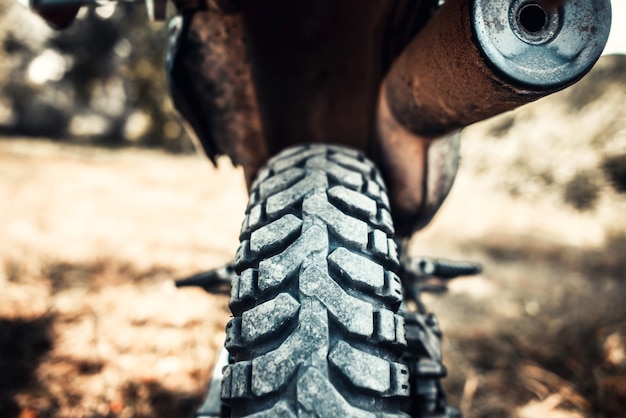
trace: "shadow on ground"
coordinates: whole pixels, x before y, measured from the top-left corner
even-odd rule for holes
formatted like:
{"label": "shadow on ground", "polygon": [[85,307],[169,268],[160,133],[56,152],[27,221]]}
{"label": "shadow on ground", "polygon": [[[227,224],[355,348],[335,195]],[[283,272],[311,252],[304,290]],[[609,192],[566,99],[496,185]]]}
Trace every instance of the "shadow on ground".
{"label": "shadow on ground", "polygon": [[[111,417],[191,417],[202,400],[216,347],[223,339],[220,334],[225,318],[222,300],[194,291],[178,291],[173,287],[170,270],[155,267],[142,271],[130,265],[101,260],[86,264],[52,261],[42,265],[40,274],[34,276],[22,274],[15,262],[5,263],[5,284],[4,305],[0,311],[0,416],[4,418]],[[40,314],[32,314],[38,305],[45,307]]]}
{"label": "shadow on ground", "polygon": [[483,242],[461,245],[472,249],[485,266],[484,279],[491,283],[501,281],[505,288],[481,298],[453,292],[432,304],[435,312],[454,322],[445,335],[445,362],[451,372],[445,382],[452,405],[461,405],[465,416],[478,418],[509,417],[620,417],[626,409],[626,304],[626,285],[623,235],[614,235],[603,248],[589,249],[543,244],[539,242],[492,237]]}
{"label": "shadow on ground", "polygon": [[52,349],[53,339],[51,332],[51,326],[54,320],[53,316],[47,315],[33,319],[6,319],[0,318],[0,410],[3,416],[17,416],[21,409],[13,399],[14,394],[37,385],[37,378],[35,373],[44,356]]}
{"label": "shadow on ground", "polygon": [[95,418],[114,417],[122,415],[140,418],[161,417],[191,417],[200,403],[203,395],[201,391],[192,392],[178,391],[167,388],[157,381],[129,380],[121,386],[117,399],[107,400],[102,393],[101,404],[90,410],[85,408],[82,388],[77,388],[63,383],[84,376],[96,376],[101,373],[105,365],[104,361],[91,361],[79,358],[50,355],[54,342],[53,333],[54,315],[47,315],[33,319],[0,319],[0,416],[7,418],[16,417],[42,418],[68,416],[89,416]]}

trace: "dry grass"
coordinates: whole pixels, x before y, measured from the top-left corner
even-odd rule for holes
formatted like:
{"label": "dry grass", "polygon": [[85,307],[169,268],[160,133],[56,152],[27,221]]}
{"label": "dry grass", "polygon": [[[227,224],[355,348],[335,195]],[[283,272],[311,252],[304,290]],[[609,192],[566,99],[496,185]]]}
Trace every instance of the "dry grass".
{"label": "dry grass", "polygon": [[[8,286],[0,321],[3,371],[0,386],[3,390],[0,402],[4,416],[16,414],[44,417],[123,416],[188,416],[201,399],[215,353],[222,343],[223,327],[228,314],[224,299],[188,291],[178,292],[167,281],[171,276],[156,276],[138,281],[136,272],[126,269],[85,276],[86,280],[102,281],[98,286],[85,283],[54,292],[45,275],[39,279],[25,278]],[[38,312],[33,310],[33,304],[45,309]]]}
{"label": "dry grass", "polygon": [[[576,212],[563,202],[556,207],[556,196],[546,196],[542,201],[506,198],[506,191],[491,191],[488,195],[476,192],[487,179],[464,172],[443,211],[432,226],[414,238],[411,249],[413,253],[478,260],[484,264],[484,273],[478,277],[462,279],[452,283],[448,294],[428,297],[425,302],[440,318],[445,336],[445,362],[451,374],[445,382],[452,404],[461,406],[466,417],[621,417],[626,406],[626,306],[622,303],[626,298],[625,234],[618,225],[607,225],[598,211]],[[615,205],[620,208],[623,202],[616,200]]]}
{"label": "dry grass", "polygon": [[229,315],[226,298],[207,295],[196,289],[175,290],[172,279],[228,262],[237,246],[237,234],[245,203],[244,186],[239,172],[225,165],[219,173],[198,157],[169,157],[161,153],[126,151],[120,152],[53,145],[42,141],[0,141],[0,237],[0,346],[0,415],[31,417],[115,417],[190,416],[202,397],[215,354],[223,342],[223,329]]}

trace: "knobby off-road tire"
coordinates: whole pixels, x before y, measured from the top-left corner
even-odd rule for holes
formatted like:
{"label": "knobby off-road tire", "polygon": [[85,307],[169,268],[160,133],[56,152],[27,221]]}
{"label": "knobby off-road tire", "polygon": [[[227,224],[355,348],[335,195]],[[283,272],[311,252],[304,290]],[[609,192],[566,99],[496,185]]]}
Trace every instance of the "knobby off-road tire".
{"label": "knobby off-road tire", "polygon": [[398,267],[397,249],[393,237],[393,227],[383,183],[375,166],[356,151],[338,147],[311,145],[287,150],[269,162],[253,185],[235,264],[239,276],[232,288],[230,306],[234,316],[227,326],[226,346],[237,361],[224,369],[222,397],[232,407],[232,416],[275,417],[311,416],[328,417],[405,417],[400,408],[401,399],[409,395],[408,368],[398,360],[406,344],[403,318],[396,313],[402,299],[401,282],[394,272]]}

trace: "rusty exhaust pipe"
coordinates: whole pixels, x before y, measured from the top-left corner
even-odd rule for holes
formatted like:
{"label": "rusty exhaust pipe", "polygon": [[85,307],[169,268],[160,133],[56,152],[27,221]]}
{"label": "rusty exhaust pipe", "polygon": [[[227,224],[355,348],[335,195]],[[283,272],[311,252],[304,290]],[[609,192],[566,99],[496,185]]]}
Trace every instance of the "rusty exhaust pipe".
{"label": "rusty exhaust pipe", "polygon": [[[407,235],[427,223],[441,204],[452,184],[457,163],[439,163],[440,168],[429,166],[429,161],[445,161],[438,148],[450,153],[449,147],[433,147],[433,140],[444,137],[448,144],[459,143],[448,136],[466,126],[520,106],[571,85],[589,71],[600,55],[608,38],[611,16],[610,0],[570,0],[566,1],[512,0],[447,0],[426,26],[408,46],[394,63],[382,86],[378,114],[378,150],[381,165],[390,185],[390,198],[400,234]],[[457,159],[458,149],[450,155]],[[440,190],[432,190],[433,184]]]}
{"label": "rusty exhaust pipe", "polygon": [[534,0],[448,0],[419,35],[412,42],[394,64],[386,80],[386,93],[390,108],[401,124],[414,133],[428,137],[436,137],[519,106],[571,85],[589,71],[600,55],[608,38],[611,16],[610,0],[571,0],[551,9]]}

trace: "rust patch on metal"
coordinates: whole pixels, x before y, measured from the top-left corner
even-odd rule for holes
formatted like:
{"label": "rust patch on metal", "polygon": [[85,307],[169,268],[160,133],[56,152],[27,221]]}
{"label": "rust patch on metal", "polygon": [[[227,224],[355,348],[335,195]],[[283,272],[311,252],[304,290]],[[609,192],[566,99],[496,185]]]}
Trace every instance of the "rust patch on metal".
{"label": "rust patch on metal", "polygon": [[405,50],[393,66],[386,80],[386,95],[390,108],[402,125],[412,132],[425,137],[435,138],[537,99],[550,93],[549,91],[534,91],[515,86],[502,79],[494,70],[487,65],[474,41],[470,15],[471,2],[464,0],[448,0]]}
{"label": "rust patch on metal", "polygon": [[209,10],[196,12],[191,19],[190,26],[180,45],[173,72],[173,95],[175,103],[197,134],[204,150],[212,158],[221,154],[229,156],[234,164],[243,166],[248,184],[259,169],[269,157],[267,145],[262,133],[262,128],[248,54],[244,27],[241,14],[223,12],[221,8],[210,3]]}
{"label": "rust patch on metal", "polygon": [[374,156],[386,182],[397,236],[406,237],[426,225],[433,217],[449,193],[458,169],[459,151],[459,136],[454,134],[434,140],[416,135],[402,126],[389,109],[385,96],[381,95],[379,103],[377,119],[377,138]]}

